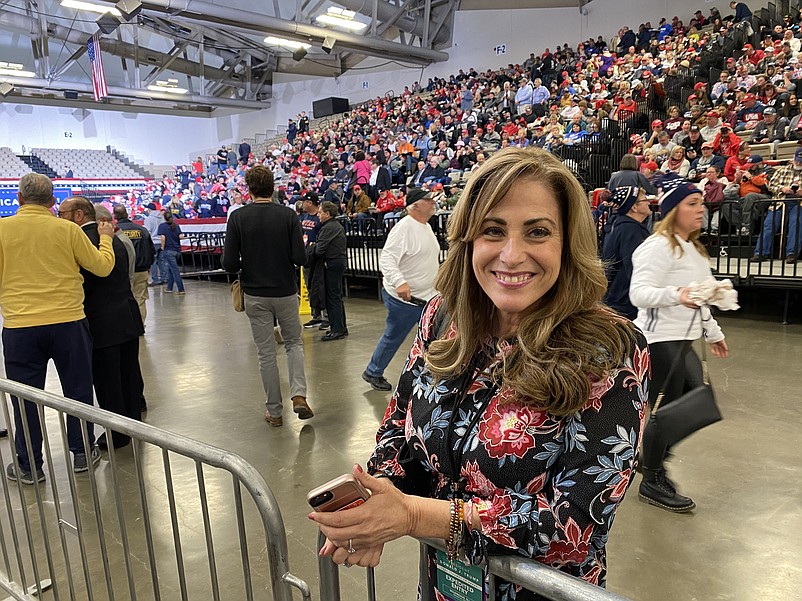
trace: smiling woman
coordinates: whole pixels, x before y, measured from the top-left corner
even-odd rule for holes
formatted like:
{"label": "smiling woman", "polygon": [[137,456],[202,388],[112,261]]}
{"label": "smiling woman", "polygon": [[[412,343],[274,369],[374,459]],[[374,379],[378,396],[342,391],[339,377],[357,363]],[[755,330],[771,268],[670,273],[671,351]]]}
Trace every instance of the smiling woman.
{"label": "smiling woman", "polygon": [[[369,463],[369,475],[356,466],[352,475],[373,494],[362,506],[331,514],[311,514],[328,540],[321,553],[344,565],[377,565],[385,542],[407,535],[445,539],[448,552],[429,555],[430,598],[452,597],[441,585],[456,567],[450,560],[462,555],[471,566],[458,568],[489,590],[489,582],[481,567],[488,554],[514,553],[543,562],[603,587],[606,574],[605,546],[615,512],[628,487],[643,425],[649,369],[645,340],[632,324],[599,304],[607,284],[596,252],[595,231],[584,191],[568,170],[549,153],[539,150],[511,149],[494,154],[472,177],[449,221],[449,253],[435,284],[440,293],[424,309],[416,339],[377,436],[377,445]],[[539,599],[496,578],[496,597],[502,601]]]}

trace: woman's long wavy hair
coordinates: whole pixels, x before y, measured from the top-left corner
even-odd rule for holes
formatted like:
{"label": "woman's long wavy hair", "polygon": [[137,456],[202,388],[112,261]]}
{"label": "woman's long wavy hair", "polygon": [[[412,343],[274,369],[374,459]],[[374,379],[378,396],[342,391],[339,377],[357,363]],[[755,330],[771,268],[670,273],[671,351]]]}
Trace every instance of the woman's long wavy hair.
{"label": "woman's long wavy hair", "polygon": [[449,253],[438,274],[436,286],[443,298],[443,307],[456,329],[456,337],[432,341],[426,356],[427,364],[436,376],[444,378],[464,372],[498,324],[497,309],[478,283],[472,267],[473,242],[480,234],[481,226],[487,215],[505,196],[514,184],[524,181],[538,182],[552,191],[561,210],[563,243],[560,273],[553,287],[521,317],[516,334],[516,345],[496,374],[517,393],[518,400],[557,415],[569,415],[581,409],[588,402],[591,382],[603,379],[632,349],[634,330],[630,323],[599,304],[608,286],[597,251],[596,233],[585,192],[570,171],[550,153],[537,149],[512,148],[495,154],[472,177],[448,222]]}

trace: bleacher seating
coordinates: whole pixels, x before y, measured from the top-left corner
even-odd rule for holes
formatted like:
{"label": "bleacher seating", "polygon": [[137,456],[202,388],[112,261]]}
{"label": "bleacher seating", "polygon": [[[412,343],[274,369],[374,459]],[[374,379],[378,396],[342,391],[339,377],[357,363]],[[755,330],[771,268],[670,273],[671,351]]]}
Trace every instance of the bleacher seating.
{"label": "bleacher seating", "polygon": [[72,169],[74,177],[82,179],[93,178],[139,178],[143,176],[107,152],[102,150],[74,149],[36,149],[31,152],[42,159],[58,172],[60,176],[64,176],[64,167],[68,166]]}
{"label": "bleacher seating", "polygon": [[9,178],[13,179],[18,178],[27,173],[31,172],[31,169],[21,160],[17,156],[9,147],[0,147],[0,178]]}

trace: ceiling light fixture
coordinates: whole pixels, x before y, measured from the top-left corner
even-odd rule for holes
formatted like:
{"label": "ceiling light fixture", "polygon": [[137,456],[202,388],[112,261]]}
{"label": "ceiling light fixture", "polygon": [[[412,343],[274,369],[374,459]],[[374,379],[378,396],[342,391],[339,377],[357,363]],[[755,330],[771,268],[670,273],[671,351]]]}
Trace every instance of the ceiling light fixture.
{"label": "ceiling light fixture", "polygon": [[356,13],[353,11],[332,6],[328,8],[326,13],[318,16],[315,20],[318,24],[328,25],[356,32],[362,32],[369,26],[354,19]]}
{"label": "ceiling light fixture", "polygon": [[24,68],[22,64],[0,61],[0,75],[16,77],[32,78],[37,76],[34,72],[24,70]]}
{"label": "ceiling light fixture", "polygon": [[175,94],[188,94],[188,89],[178,87],[178,80],[171,78],[165,81],[163,80],[157,80],[155,84],[148,85],[147,89],[151,91],[172,93]]}
{"label": "ceiling light fixture", "polygon": [[72,8],[78,10],[83,10],[101,14],[110,13],[118,17],[122,15],[119,10],[113,6],[98,4],[81,0],[61,0],[61,7]]}
{"label": "ceiling light fixture", "polygon": [[311,44],[299,42],[283,38],[273,36],[264,37],[264,43],[273,46],[279,46],[294,50],[302,49],[310,49]]}

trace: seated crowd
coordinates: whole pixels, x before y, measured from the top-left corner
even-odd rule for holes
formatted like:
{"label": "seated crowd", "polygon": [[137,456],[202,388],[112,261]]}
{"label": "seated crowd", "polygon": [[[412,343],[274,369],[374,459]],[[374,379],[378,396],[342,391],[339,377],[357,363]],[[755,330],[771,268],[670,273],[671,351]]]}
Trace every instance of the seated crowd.
{"label": "seated crowd", "polygon": [[[782,141],[802,139],[802,125],[796,87],[802,73],[797,54],[800,49],[800,15],[786,15],[784,22],[752,34],[751,13],[744,3],[732,3],[736,15],[724,17],[714,7],[706,17],[698,10],[686,25],[677,17],[662,20],[656,29],[649,21],[632,30],[624,26],[608,44],[602,36],[580,43],[575,49],[566,44],[531,55],[522,63],[480,72],[473,68],[406,88],[401,95],[375,98],[319,129],[311,128],[305,112],[289,120],[285,139],[269,147],[263,156],[255,156],[245,140],[236,148],[223,146],[206,166],[201,157],[145,191],[129,193],[128,203],[133,211],[150,202],[160,203],[178,218],[225,217],[231,206],[249,202],[243,173],[254,164],[268,165],[275,175],[278,203],[295,204],[308,190],[337,205],[349,218],[377,220],[403,211],[405,186],[438,187],[440,209],[447,209],[455,203],[462,183],[493,151],[510,146],[540,146],[567,158],[570,147],[608,144],[608,124],[612,122],[630,134],[630,153],[636,157],[638,168],[649,178],[660,172],[674,172],[692,180],[718,198],[718,181],[724,199],[741,199],[780,194],[755,176],[767,167],[750,153],[750,143],[775,146]],[[665,93],[668,79],[702,66],[721,71],[715,82],[698,81],[685,102],[675,102]],[[748,234],[759,216],[751,206],[729,215],[729,224]],[[734,41],[750,40],[742,46],[739,42],[729,58],[721,51]],[[648,121],[655,114],[667,117]]]}

